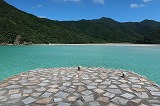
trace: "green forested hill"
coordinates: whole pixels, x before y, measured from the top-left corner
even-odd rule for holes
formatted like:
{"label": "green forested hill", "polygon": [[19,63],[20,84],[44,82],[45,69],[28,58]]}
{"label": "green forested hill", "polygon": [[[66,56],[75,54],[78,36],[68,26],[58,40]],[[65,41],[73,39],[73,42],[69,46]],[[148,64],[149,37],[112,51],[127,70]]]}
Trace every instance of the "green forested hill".
{"label": "green forested hill", "polygon": [[136,43],[147,44],[160,44],[160,29],[157,30],[151,33],[140,39],[136,41]]}
{"label": "green forested hill", "polygon": [[68,26],[72,27],[76,30],[80,32],[91,36],[96,38],[103,39],[107,42],[126,42],[133,43],[140,39],[144,37],[149,33],[156,30],[156,29],[160,27],[160,23],[152,20],[145,20],[141,22],[129,22],[121,23],[113,20],[113,19],[102,17],[104,18],[92,20],[70,21],[64,21],[63,23]]}
{"label": "green forested hill", "polygon": [[100,18],[102,19],[93,20],[89,20],[73,21],[63,22],[64,24],[74,28],[76,30],[83,33],[91,36],[97,38],[105,40],[107,42],[133,42],[138,39],[141,35],[128,27],[124,27],[126,26],[122,24],[124,23],[120,23],[108,18]]}
{"label": "green forested hill", "polygon": [[109,18],[105,18],[105,17],[98,19],[91,20],[69,21],[56,21],[43,18],[39,18],[31,14],[29,14],[17,9],[14,7],[1,0],[0,3],[0,44],[5,43],[14,43],[15,40],[18,35],[20,35],[20,43],[26,42],[39,43],[46,43],[44,44],[53,43],[108,43],[108,42],[112,43],[116,42],[121,43],[125,42],[132,43],[136,42],[137,40],[139,41],[148,35],[148,33],[152,32],[156,30],[160,27],[160,23],[152,20],[145,20],[141,22],[131,22],[121,23]]}
{"label": "green forested hill", "polygon": [[88,43],[93,41],[97,42],[101,42],[96,39],[90,37],[83,34],[74,32],[74,31],[69,28],[65,26],[60,22],[46,19],[39,18],[35,16],[21,11],[9,5],[5,2],[4,1],[0,1],[0,43],[14,43],[15,39],[17,35],[21,35],[21,43],[25,42],[40,43]]}

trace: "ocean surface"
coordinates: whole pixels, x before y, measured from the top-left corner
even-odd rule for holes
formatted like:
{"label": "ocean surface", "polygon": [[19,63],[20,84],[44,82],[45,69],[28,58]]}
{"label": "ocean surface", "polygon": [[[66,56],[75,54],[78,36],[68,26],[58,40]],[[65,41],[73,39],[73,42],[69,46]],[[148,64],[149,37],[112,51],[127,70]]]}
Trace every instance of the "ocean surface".
{"label": "ocean surface", "polygon": [[48,45],[49,46],[0,46],[0,80],[13,76],[13,75],[32,70],[39,68],[44,68],[65,67],[81,66],[88,67],[103,67],[117,69],[131,70],[139,74],[144,76],[160,85],[160,46],[128,46],[122,45],[120,46],[110,45],[60,45],[52,46]]}

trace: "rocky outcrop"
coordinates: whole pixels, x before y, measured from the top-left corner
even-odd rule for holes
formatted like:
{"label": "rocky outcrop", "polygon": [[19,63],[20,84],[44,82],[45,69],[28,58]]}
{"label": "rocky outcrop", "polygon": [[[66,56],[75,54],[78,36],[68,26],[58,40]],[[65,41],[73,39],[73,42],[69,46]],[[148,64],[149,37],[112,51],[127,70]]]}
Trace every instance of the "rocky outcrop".
{"label": "rocky outcrop", "polygon": [[20,41],[21,35],[17,35],[15,40],[14,45],[19,45],[20,43]]}

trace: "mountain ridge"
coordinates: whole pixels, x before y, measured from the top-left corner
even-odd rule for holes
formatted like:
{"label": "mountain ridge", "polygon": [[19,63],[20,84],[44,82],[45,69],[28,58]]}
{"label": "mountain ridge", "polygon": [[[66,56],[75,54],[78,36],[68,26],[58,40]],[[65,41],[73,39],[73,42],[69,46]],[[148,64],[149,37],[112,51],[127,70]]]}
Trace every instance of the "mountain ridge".
{"label": "mountain ridge", "polygon": [[13,44],[15,41],[16,37],[20,35],[21,36],[20,41],[21,44],[25,42],[31,42],[34,44],[39,44],[60,43],[72,43],[70,44],[77,43],[122,43],[126,42],[131,43],[137,43],[137,41],[141,39],[150,33],[156,31],[159,27],[160,29],[160,22],[157,22],[153,20],[144,20],[140,22],[119,22],[114,20],[110,18],[103,17],[99,19],[88,20],[82,19],[84,20],[74,21],[59,21],[51,20],[44,18],[40,18],[31,14],[29,14],[18,9],[8,4],[4,1],[2,1],[4,0],[0,1],[0,44]]}

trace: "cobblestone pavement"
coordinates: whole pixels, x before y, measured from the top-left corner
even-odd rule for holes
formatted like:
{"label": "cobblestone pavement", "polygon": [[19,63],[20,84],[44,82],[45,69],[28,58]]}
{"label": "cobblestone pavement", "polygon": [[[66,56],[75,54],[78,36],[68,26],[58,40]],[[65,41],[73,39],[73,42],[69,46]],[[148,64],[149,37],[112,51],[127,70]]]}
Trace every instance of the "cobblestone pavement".
{"label": "cobblestone pavement", "polygon": [[143,77],[131,72],[127,71],[116,70],[101,68],[83,68],[79,71],[75,68],[54,68],[52,69],[42,69],[32,70],[28,72],[17,75],[13,77],[0,82],[0,106],[42,106],[40,105],[49,106],[160,106],[160,88],[154,83],[150,81]]}

